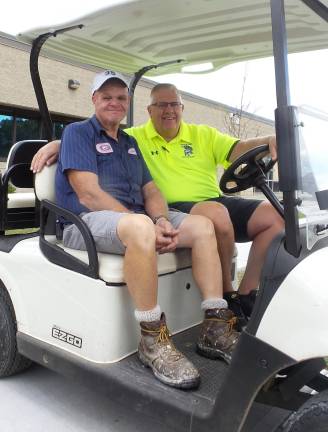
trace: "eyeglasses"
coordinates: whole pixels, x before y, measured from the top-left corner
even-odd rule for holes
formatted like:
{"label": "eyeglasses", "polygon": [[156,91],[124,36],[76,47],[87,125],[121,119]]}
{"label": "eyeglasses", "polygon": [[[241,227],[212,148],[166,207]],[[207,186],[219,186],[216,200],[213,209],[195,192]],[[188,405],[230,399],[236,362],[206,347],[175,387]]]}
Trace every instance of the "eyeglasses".
{"label": "eyeglasses", "polygon": [[160,102],[151,104],[151,106],[155,106],[160,109],[165,109],[169,107],[169,106],[174,109],[178,109],[184,105],[180,102],[176,102],[176,101],[174,102]]}

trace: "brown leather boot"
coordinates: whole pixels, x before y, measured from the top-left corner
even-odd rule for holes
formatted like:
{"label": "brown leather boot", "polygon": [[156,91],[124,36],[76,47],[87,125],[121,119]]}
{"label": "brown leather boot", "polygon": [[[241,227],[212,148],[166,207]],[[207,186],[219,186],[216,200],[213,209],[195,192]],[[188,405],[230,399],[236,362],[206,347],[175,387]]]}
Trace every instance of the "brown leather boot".
{"label": "brown leather boot", "polygon": [[197,344],[197,349],[198,353],[206,357],[214,359],[221,358],[228,363],[230,363],[233,351],[237,343],[240,334],[234,329],[236,322],[236,318],[233,313],[233,312],[228,309],[219,309],[209,309],[205,311],[205,316],[201,328],[199,338]]}
{"label": "brown leather boot", "polygon": [[172,341],[167,327],[164,313],[162,313],[160,321],[150,322],[141,322],[141,339],[138,350],[138,354],[141,361],[144,365],[151,368],[155,376],[162,382],[170,386],[178,388],[188,389],[197,387],[200,382],[200,376],[198,371],[190,361],[179,351],[175,347]]}

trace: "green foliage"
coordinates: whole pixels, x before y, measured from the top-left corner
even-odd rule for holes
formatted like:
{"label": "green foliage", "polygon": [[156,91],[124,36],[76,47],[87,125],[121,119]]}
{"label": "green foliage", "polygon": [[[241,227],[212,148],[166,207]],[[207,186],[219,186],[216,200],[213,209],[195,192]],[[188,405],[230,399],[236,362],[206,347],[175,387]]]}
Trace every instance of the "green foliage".
{"label": "green foliage", "polygon": [[5,235],[10,235],[23,234],[27,234],[34,233],[39,231],[39,228],[25,228],[25,229],[7,230],[5,231]]}
{"label": "green foliage", "polygon": [[8,185],[8,193],[13,193],[17,190],[16,189],[10,182]]}

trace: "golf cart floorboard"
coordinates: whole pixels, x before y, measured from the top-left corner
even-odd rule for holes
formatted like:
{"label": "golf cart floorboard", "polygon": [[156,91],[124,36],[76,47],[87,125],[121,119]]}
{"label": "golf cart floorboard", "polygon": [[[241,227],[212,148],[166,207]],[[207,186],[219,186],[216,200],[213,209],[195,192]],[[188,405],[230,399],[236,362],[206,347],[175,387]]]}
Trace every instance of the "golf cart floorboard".
{"label": "golf cart floorboard", "polygon": [[[22,354],[37,362],[76,380],[96,390],[104,393],[115,400],[132,409],[163,421],[179,431],[189,431],[194,416],[205,419],[210,413],[229,366],[221,360],[213,360],[202,357],[196,353],[195,346],[199,331],[199,325],[173,336],[174,343],[194,364],[198,369],[201,375],[201,383],[197,390],[182,390],[173,388],[163,384],[154,377],[150,369],[142,365],[136,353],[114,364],[101,365],[92,363],[64,351],[41,342],[21,333],[17,335],[19,350]],[[255,403],[254,403],[242,432],[272,432],[289,412]]]}

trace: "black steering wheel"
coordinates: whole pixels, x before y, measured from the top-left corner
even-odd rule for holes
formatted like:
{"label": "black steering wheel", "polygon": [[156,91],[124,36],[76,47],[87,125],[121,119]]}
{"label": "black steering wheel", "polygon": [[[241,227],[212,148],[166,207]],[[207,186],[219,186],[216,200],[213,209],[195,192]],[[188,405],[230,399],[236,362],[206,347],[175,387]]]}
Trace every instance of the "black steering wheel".
{"label": "black steering wheel", "polygon": [[[268,143],[254,148],[248,151],[235,160],[222,176],[220,182],[220,188],[223,193],[234,193],[242,191],[254,186],[257,186],[259,179],[265,179],[265,175],[274,165],[276,161],[274,161],[270,158],[266,161],[269,149]],[[228,183],[234,183],[231,185]]]}

